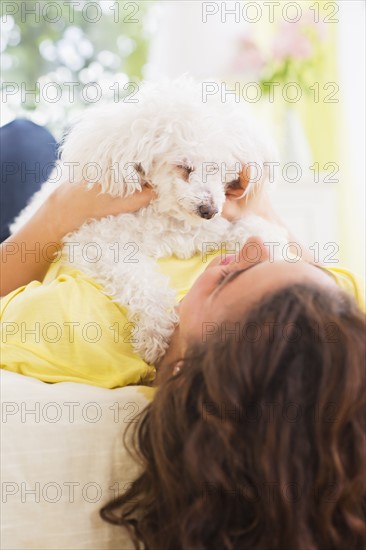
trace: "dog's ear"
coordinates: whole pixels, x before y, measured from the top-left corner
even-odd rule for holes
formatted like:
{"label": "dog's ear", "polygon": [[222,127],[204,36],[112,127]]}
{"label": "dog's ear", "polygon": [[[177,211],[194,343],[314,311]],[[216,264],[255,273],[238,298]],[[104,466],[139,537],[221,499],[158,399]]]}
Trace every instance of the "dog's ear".
{"label": "dog's ear", "polygon": [[142,188],[146,180],[146,169],[137,132],[131,132],[131,127],[133,123],[134,111],[121,104],[104,107],[96,107],[86,110],[83,116],[71,129],[65,138],[61,148],[61,159],[66,177],[69,173],[69,180],[75,182],[87,181],[89,185],[100,184],[103,191],[116,196],[126,196]]}
{"label": "dog's ear", "polygon": [[245,194],[251,181],[251,167],[247,165],[244,165],[241,172],[239,177],[240,187],[243,191]]}
{"label": "dog's ear", "polygon": [[249,186],[251,182],[251,168],[250,164],[244,164],[238,178],[228,183],[226,187],[226,196],[238,198],[243,197],[247,193]]}
{"label": "dog's ear", "polygon": [[147,177],[146,172],[141,162],[136,162],[135,164],[134,162],[134,166],[137,176],[138,174],[139,181],[141,185],[145,185],[146,183],[150,183]]}
{"label": "dog's ear", "polygon": [[110,164],[110,168],[107,169],[104,180],[101,183],[103,190],[112,194],[113,195],[128,195],[136,191],[140,191],[145,184],[149,182],[141,162],[131,161],[117,163],[113,163],[111,158]]}

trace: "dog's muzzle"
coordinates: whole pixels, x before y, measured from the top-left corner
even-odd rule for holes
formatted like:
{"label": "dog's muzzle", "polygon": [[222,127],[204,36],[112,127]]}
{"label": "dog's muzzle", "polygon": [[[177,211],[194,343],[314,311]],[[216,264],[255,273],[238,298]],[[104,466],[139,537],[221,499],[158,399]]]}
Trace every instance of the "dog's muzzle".
{"label": "dog's muzzle", "polygon": [[205,219],[210,219],[214,217],[218,212],[218,208],[212,205],[208,204],[203,204],[198,207],[198,212],[199,216]]}

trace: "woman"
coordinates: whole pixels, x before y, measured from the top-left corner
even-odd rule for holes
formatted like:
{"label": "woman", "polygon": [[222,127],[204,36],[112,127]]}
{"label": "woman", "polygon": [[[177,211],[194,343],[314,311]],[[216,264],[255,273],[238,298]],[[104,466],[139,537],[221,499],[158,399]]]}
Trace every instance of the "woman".
{"label": "woman", "polygon": [[[354,300],[336,288],[334,282],[323,273],[317,279],[308,266],[288,280],[279,265],[270,269],[276,272],[276,289],[270,291],[262,276],[269,269],[265,263],[248,268],[243,260],[241,269],[235,269],[220,283],[220,267],[208,270],[183,301],[181,308],[184,358],[176,368],[164,373],[153,401],[138,420],[135,443],[136,453],[142,472],[127,492],[103,508],[100,515],[109,522],[128,528],[136,545],[142,541],[147,549],[195,549],[286,550],[363,549],[366,541],[365,440],[365,389],[364,385],[365,321]],[[221,320],[219,327],[207,341],[202,337],[202,325],[210,319]],[[190,327],[185,320],[190,299],[195,303],[195,322]],[[254,273],[263,286],[252,295],[249,284]],[[231,325],[224,329],[229,306]],[[237,304],[239,290],[245,300]],[[217,317],[213,312],[216,303],[219,309]],[[240,326],[234,331],[232,322]]]}
{"label": "woman", "polygon": [[[365,402],[363,362],[364,352],[364,318],[354,298],[338,286],[353,281],[302,260],[294,262],[272,262],[266,246],[255,237],[242,248],[240,257],[214,258],[180,303],[180,322],[167,353],[159,366],[158,390],[153,401],[140,418],[136,436],[137,453],[142,466],[141,474],[126,493],[105,507],[101,517],[129,529],[137,547],[141,540],[150,549],[286,549],[361,548],[366,539],[364,474]],[[96,191],[64,185],[49,200],[23,230],[5,243],[19,250],[22,243],[55,242],[86,219],[115,211],[129,211],[148,203],[154,194],[149,189],[129,199],[114,199],[104,196],[95,201]],[[5,270],[5,291],[43,276],[48,266],[47,261],[28,263],[25,270],[19,255],[15,253],[7,257],[16,275],[14,283],[8,275],[9,262]],[[228,197],[226,215],[231,218],[241,215],[249,208],[273,220],[273,213],[265,194],[249,203],[237,196]]]}
{"label": "woman", "polygon": [[[52,194],[25,227],[2,244],[1,315],[3,329],[1,363],[2,368],[37,378],[46,382],[72,381],[110,388],[139,383],[150,384],[155,378],[156,372],[154,367],[145,363],[133,350],[133,340],[139,336],[129,319],[127,310],[110,299],[96,282],[74,268],[71,260],[67,265],[59,261],[60,241],[63,236],[78,227],[87,219],[134,210],[147,205],[154,195],[153,191],[146,186],[142,192],[125,199],[114,199],[108,195],[98,195],[99,188],[87,190],[86,186],[64,183]],[[176,291],[178,302],[186,295],[199,275],[205,271],[207,264],[198,254],[184,261],[174,257],[157,260],[158,267]],[[241,216],[249,209],[273,221],[277,221],[265,194],[258,195],[249,201],[239,198],[243,192],[243,188],[231,191],[225,206],[224,215],[231,220]],[[131,249],[126,249],[126,262],[131,254]],[[69,242],[70,247],[79,246],[76,242]],[[243,177],[242,184],[244,188],[248,179]],[[125,261],[120,253],[117,261]],[[84,257],[89,258],[87,249]]]}
{"label": "woman", "polygon": [[[2,244],[2,260],[1,295],[5,296],[1,302],[1,315],[3,326],[3,344],[1,362],[3,368],[40,379],[46,382],[75,381],[110,388],[139,383],[150,383],[155,377],[155,369],[136,356],[132,346],[134,338],[138,337],[129,321],[127,311],[101,292],[101,287],[93,280],[73,268],[72,261],[67,265],[54,260],[60,250],[59,242],[63,236],[81,225],[86,219],[134,210],[146,205],[153,198],[153,191],[146,186],[142,192],[125,199],[114,199],[107,195],[98,195],[98,187],[88,191],[85,186],[65,183],[56,190],[25,227]],[[207,265],[198,254],[186,261],[175,258],[164,258],[157,261],[160,271],[170,279],[172,287],[176,289],[178,302],[186,295],[199,275],[205,271]],[[242,216],[248,209],[272,221],[281,223],[275,215],[265,194],[258,195],[250,200],[240,199],[243,189],[232,191],[226,202],[224,213],[226,217],[232,219]],[[285,261],[285,271],[296,273],[303,264],[296,265]],[[261,251],[255,243],[249,247],[249,253],[261,256]],[[320,277],[320,270],[312,267],[313,276]],[[132,250],[126,249],[126,262]],[[68,243],[77,247],[79,243]],[[120,254],[119,261],[125,260]],[[243,177],[243,187],[247,183]],[[273,280],[270,273],[268,281]]]}
{"label": "woman", "polygon": [[[365,390],[364,385],[365,319],[353,297],[339,289],[337,282],[327,271],[307,262],[270,262],[268,250],[260,240],[253,238],[243,249],[239,261],[214,259],[180,304],[180,326],[162,363],[155,398],[140,418],[135,435],[135,452],[143,471],[126,493],[103,508],[101,516],[108,521],[128,528],[137,546],[141,541],[150,549],[250,549],[293,550],[363,548],[366,540],[365,443]],[[253,243],[259,254],[253,260]]]}

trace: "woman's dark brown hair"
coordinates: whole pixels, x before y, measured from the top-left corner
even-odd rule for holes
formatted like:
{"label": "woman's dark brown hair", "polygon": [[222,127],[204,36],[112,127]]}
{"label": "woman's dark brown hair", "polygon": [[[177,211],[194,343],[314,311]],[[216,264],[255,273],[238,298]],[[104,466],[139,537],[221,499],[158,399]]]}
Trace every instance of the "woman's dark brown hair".
{"label": "woman's dark brown hair", "polygon": [[195,346],[185,360],[180,372],[163,380],[153,401],[140,417],[134,440],[134,451],[142,464],[142,472],[126,493],[108,504],[101,511],[102,518],[114,524],[127,527],[137,548],[141,541],[149,550],[230,550],[350,550],[363,548],[366,540],[365,513],[365,318],[352,299],[340,291],[330,291],[312,286],[294,285],[265,298],[237,324],[221,325],[209,341]]}

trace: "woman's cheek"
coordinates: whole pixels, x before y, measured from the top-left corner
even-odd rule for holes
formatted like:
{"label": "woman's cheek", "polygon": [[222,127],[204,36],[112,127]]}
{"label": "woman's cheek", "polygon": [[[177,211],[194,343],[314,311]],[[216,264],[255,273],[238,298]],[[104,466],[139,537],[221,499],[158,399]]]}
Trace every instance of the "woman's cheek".
{"label": "woman's cheek", "polygon": [[201,317],[201,313],[200,309],[196,307],[194,302],[186,302],[184,299],[184,305],[182,301],[181,307],[179,312],[180,318],[180,333],[181,347],[183,351],[189,349],[190,343],[194,342],[198,342],[201,336],[203,321]]}
{"label": "woman's cheek", "polygon": [[179,306],[180,326],[180,330],[181,336],[186,343],[193,338],[195,341],[202,338],[202,332],[205,322],[212,320],[209,314],[210,304],[210,297],[218,285],[222,276],[222,269],[212,265],[213,270],[208,266],[204,272],[200,275],[185,297],[181,301]]}
{"label": "woman's cheek", "polygon": [[196,336],[198,331],[200,333],[205,314],[205,305],[212,291],[210,287],[213,283],[210,283],[210,278],[204,277],[202,274],[196,281],[190,290],[180,303],[179,307],[180,325],[182,336],[186,337],[187,335]]}

